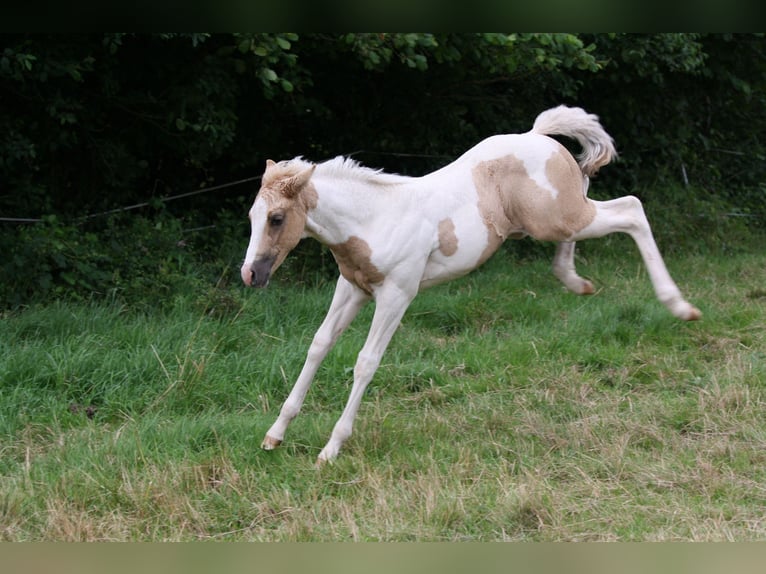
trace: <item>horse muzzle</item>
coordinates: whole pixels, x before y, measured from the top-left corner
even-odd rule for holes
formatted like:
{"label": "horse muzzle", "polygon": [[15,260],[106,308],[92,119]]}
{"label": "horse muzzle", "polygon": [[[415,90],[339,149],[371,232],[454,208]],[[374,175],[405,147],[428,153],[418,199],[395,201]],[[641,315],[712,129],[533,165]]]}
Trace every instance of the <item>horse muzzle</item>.
{"label": "horse muzzle", "polygon": [[241,274],[243,282],[248,286],[255,287],[266,287],[269,281],[275,257],[266,257],[256,260],[250,265],[245,264],[241,269]]}

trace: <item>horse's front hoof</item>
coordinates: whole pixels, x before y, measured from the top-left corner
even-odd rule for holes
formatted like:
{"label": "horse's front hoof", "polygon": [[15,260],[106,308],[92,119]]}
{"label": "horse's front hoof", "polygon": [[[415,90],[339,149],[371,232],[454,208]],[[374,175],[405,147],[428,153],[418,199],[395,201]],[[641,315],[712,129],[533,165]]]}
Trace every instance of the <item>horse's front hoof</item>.
{"label": "horse's front hoof", "polygon": [[276,439],[268,435],[266,435],[261,445],[261,449],[269,451],[275,449],[282,444],[282,440]]}

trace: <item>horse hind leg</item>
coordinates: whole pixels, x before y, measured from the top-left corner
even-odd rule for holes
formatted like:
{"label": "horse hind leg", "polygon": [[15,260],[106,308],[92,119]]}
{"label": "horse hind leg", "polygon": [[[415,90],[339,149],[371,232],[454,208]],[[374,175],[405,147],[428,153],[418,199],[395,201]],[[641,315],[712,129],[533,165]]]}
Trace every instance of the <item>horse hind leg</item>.
{"label": "horse hind leg", "polygon": [[592,283],[578,275],[576,271],[574,262],[575,242],[560,242],[557,247],[553,262],[553,273],[569,290],[576,294],[583,295],[593,294],[595,291]]}
{"label": "horse hind leg", "polygon": [[682,320],[698,320],[701,316],[700,311],[684,299],[678,287],[669,274],[655,241],[640,200],[632,195],[604,202],[589,200],[596,209],[595,217],[589,224],[571,237],[572,241],[603,236],[615,232],[627,233],[633,238],[643,258],[657,297],[673,315]]}
{"label": "horse hind leg", "polygon": [[[592,283],[578,275],[575,268],[574,258],[575,252],[575,241],[565,241],[558,244],[553,263],[553,273],[569,290],[578,295],[588,295],[593,294],[595,290]],[[590,181],[588,176],[583,176],[582,194],[586,199]]]}

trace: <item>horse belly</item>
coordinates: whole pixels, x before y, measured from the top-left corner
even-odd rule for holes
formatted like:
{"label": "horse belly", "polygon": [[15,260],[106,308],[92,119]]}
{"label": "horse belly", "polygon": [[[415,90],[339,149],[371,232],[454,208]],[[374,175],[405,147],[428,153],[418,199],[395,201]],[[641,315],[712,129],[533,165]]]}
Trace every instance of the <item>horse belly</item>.
{"label": "horse belly", "polygon": [[439,221],[435,246],[428,258],[420,284],[421,289],[435,285],[467,274],[486,260],[495,250],[499,244],[493,245],[482,222],[477,209],[464,209],[453,216],[444,218]]}

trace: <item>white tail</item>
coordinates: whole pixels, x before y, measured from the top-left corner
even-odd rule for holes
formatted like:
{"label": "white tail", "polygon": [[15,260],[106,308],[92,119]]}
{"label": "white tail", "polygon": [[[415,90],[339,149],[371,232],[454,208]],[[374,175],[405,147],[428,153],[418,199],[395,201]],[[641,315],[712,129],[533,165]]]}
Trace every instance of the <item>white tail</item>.
{"label": "white tail", "polygon": [[535,133],[546,135],[560,135],[570,137],[578,141],[584,150],[576,158],[583,173],[589,177],[593,175],[602,167],[617,157],[616,151],[613,140],[600,124],[597,115],[591,114],[578,107],[573,108],[562,105],[543,112],[537,117],[531,131]]}

